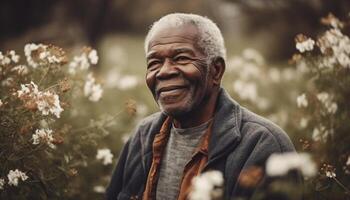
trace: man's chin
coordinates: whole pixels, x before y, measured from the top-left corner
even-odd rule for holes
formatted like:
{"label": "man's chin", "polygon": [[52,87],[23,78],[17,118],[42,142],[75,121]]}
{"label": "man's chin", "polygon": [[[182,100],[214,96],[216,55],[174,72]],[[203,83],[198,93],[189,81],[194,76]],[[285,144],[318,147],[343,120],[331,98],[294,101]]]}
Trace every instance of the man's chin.
{"label": "man's chin", "polygon": [[161,111],[162,111],[168,115],[169,116],[174,117],[172,118],[177,118],[185,115],[189,113],[191,109],[188,107],[171,106],[161,106]]}

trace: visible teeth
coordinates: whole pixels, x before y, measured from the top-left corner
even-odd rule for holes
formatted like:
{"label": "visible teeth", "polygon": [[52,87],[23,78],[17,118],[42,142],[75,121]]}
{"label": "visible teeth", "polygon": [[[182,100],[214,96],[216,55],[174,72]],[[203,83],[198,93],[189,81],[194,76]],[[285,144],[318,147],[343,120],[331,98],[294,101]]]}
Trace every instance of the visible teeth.
{"label": "visible teeth", "polygon": [[181,90],[181,88],[175,88],[177,89],[166,90],[162,92],[169,92]]}
{"label": "visible teeth", "polygon": [[182,88],[173,88],[171,89],[164,90],[167,91],[178,90]]}
{"label": "visible teeth", "polygon": [[161,92],[161,94],[165,95],[175,93],[180,92],[185,88],[175,88],[177,89],[166,90]]}

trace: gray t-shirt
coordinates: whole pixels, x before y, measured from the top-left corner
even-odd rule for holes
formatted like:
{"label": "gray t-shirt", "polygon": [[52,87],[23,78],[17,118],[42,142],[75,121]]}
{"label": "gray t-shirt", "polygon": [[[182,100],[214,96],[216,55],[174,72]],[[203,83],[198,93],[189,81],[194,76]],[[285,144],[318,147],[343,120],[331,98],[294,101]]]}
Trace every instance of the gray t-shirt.
{"label": "gray t-shirt", "polygon": [[180,187],[180,182],[182,178],[183,172],[185,166],[190,160],[196,148],[199,144],[201,137],[206,131],[211,121],[210,119],[209,121],[205,123],[195,127],[184,129],[180,129],[173,126],[170,131],[170,135],[168,141],[161,163],[158,182],[156,192],[156,200],[176,200],[178,196]]}

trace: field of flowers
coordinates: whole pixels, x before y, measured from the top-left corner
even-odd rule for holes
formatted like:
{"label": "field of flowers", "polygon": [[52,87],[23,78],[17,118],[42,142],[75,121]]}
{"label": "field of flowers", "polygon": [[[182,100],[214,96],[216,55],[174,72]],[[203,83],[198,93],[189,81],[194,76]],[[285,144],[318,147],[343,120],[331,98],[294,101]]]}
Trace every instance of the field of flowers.
{"label": "field of flowers", "polygon": [[[0,50],[0,199],[102,199],[121,147],[128,138],[139,121],[145,116],[156,111],[157,108],[144,82],[145,65],[142,38],[121,35],[108,37],[97,47],[99,51],[89,47],[67,51],[53,45],[28,43],[24,46],[23,51]],[[350,26],[346,19],[342,22],[331,14],[322,19],[325,29],[315,39],[299,33],[296,37],[296,54],[287,62],[272,65],[256,50],[248,48],[235,55],[229,54],[223,82],[223,87],[242,105],[271,120],[286,130],[300,154],[273,155],[269,159],[265,169],[253,169],[240,178],[240,183],[246,187],[255,187],[261,178],[262,170],[266,170],[268,176],[281,178],[264,191],[259,191],[254,199],[270,199],[277,196],[281,199],[297,199],[294,192],[301,189],[283,177],[297,170],[305,176],[304,189],[305,199],[350,199],[350,122],[350,38],[343,29]],[[220,185],[224,184],[221,174],[211,172],[193,180],[194,189],[190,196],[194,199],[221,199]]]}

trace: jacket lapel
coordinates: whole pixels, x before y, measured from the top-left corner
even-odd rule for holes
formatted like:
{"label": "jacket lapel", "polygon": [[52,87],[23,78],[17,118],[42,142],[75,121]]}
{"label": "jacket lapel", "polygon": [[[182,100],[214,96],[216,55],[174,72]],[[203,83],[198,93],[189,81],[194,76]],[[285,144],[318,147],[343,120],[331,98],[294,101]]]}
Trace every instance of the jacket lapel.
{"label": "jacket lapel", "polygon": [[221,87],[217,103],[216,112],[214,118],[212,130],[212,134],[209,145],[209,158],[208,165],[215,160],[220,157],[225,155],[237,146],[241,138],[241,134],[240,133],[239,128],[241,124],[241,110],[239,104],[233,100],[225,90]]}
{"label": "jacket lapel", "polygon": [[140,136],[141,152],[142,162],[144,173],[147,179],[148,172],[151,166],[152,162],[153,155],[152,151],[153,147],[153,143],[155,136],[160,130],[163,124],[167,117],[168,116],[163,113],[158,113],[158,115],[154,117],[154,118],[150,127],[146,130],[142,130]]}

